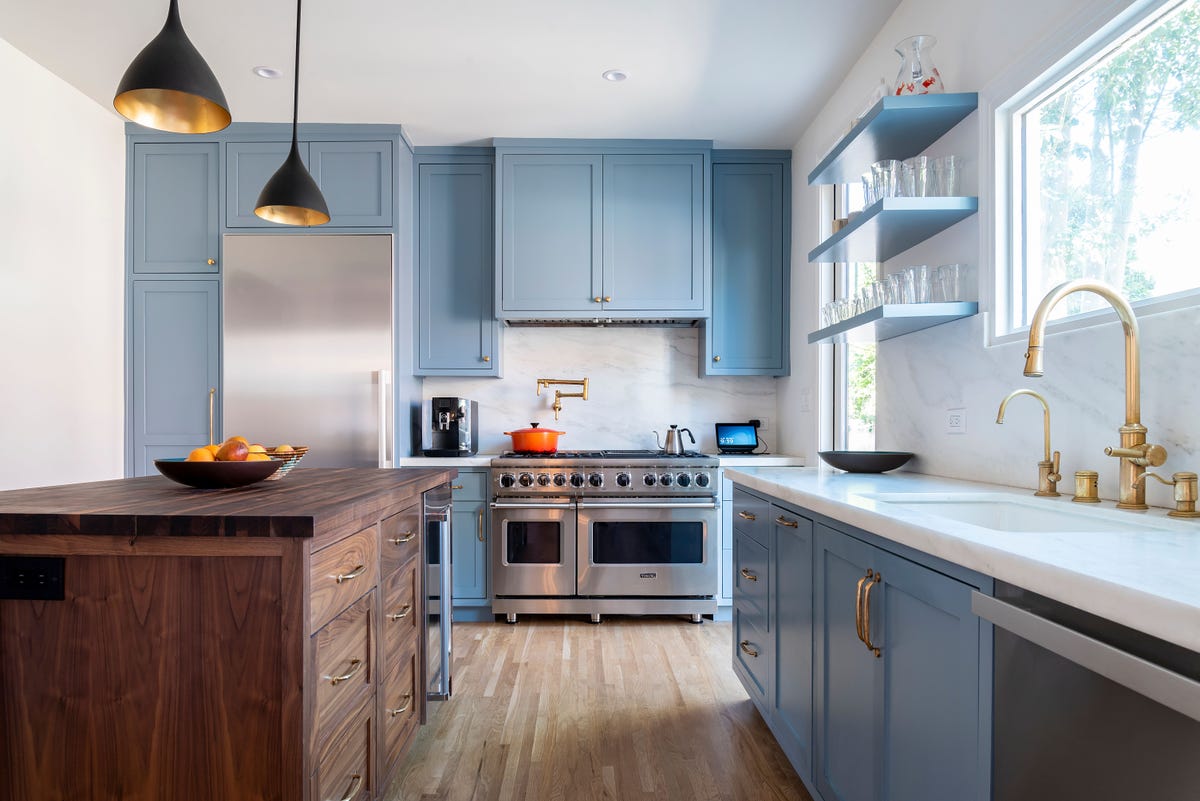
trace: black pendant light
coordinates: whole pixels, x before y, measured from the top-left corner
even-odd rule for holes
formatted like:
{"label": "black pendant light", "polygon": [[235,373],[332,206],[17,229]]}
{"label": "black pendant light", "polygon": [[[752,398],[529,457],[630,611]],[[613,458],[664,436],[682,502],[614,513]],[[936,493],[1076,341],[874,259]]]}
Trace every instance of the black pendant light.
{"label": "black pendant light", "polygon": [[182,27],[176,0],[170,0],[167,19],[161,31],[134,59],[122,77],[113,101],[114,107],[125,118],[150,128],[177,133],[198,134],[222,130],[230,124],[231,116],[224,94],[213,72],[188,38]]}
{"label": "black pendant light", "polygon": [[257,200],[255,213],[258,217],[281,224],[306,226],[319,225],[329,222],[330,216],[327,205],[319,188],[304,165],[300,156],[297,136],[299,67],[301,20],[301,0],[297,0],[296,48],[295,61],[293,119],[293,133],[291,149],[283,164],[266,183]]}

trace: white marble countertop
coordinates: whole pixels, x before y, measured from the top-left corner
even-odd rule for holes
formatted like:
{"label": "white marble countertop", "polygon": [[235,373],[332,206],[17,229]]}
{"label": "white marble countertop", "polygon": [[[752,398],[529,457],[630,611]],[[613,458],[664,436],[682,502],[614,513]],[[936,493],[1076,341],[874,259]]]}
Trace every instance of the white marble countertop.
{"label": "white marble countertop", "polygon": [[[492,459],[499,457],[498,453],[461,457],[426,457],[422,456],[402,457],[395,460],[396,467],[487,467]],[[717,455],[722,467],[737,466],[771,467],[784,466],[805,466],[805,458],[801,456],[794,456],[770,454],[758,455]]]}
{"label": "white marble countertop", "polygon": [[[1071,503],[1069,493],[1059,498],[1034,498],[1030,490],[908,473],[850,474],[819,468],[730,468],[726,473],[735,483],[870,532],[903,545],[1024,588],[1200,653],[1200,520],[1178,520],[1167,517],[1165,509],[1131,512],[1116,510],[1114,501],[1085,505]],[[869,496],[884,493],[906,494],[993,493],[1053,511],[1061,511],[1108,524],[1128,525],[1128,530],[1047,532],[1001,531],[916,511]]]}

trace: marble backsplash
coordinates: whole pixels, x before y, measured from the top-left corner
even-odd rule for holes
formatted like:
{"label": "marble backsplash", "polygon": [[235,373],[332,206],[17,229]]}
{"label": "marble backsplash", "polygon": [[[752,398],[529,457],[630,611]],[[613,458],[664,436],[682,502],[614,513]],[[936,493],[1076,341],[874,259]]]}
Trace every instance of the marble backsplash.
{"label": "marble backsplash", "polygon": [[[769,377],[698,377],[699,329],[687,328],[508,328],[503,333],[503,378],[425,377],[422,397],[459,396],[479,401],[480,453],[511,449],[511,441],[502,432],[527,427],[532,420],[566,433],[558,444],[564,450],[604,448],[655,448],[654,429],[663,432],[673,423],[690,429],[695,435],[699,451],[716,452],[714,423],[764,419],[769,425],[760,434],[771,445],[777,424],[777,380]],[[559,421],[553,420],[553,390],[536,395],[537,378],[578,379],[589,377],[589,399],[565,398]],[[561,387],[566,392],[578,391],[578,387]]]}

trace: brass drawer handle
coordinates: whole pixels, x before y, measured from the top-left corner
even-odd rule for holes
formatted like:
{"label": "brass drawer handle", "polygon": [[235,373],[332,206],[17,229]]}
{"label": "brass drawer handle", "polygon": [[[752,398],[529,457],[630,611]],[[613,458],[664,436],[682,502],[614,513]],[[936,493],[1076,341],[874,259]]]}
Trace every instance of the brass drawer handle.
{"label": "brass drawer handle", "polygon": [[416,538],[416,532],[406,532],[404,536],[388,539],[391,543],[398,546],[401,545],[406,544]]}
{"label": "brass drawer handle", "polygon": [[713,357],[713,361],[716,362],[720,362],[721,360],[721,355],[717,355]]}
{"label": "brass drawer handle", "polygon": [[404,703],[401,707],[387,710],[391,717],[395,717],[408,711],[411,706],[412,696],[412,692],[406,693],[401,697],[404,699]]}
{"label": "brass drawer handle", "polygon": [[464,489],[464,485],[460,484],[452,484],[450,488],[453,490],[460,490]]}
{"label": "brass drawer handle", "polygon": [[491,357],[487,355],[485,355],[481,358],[483,362],[488,363],[491,361]]}
{"label": "brass drawer handle", "polygon": [[757,519],[756,515],[743,510],[738,512],[738,516],[746,520],[750,521],[754,521]]}
{"label": "brass drawer handle", "polygon": [[605,302],[612,302],[612,297],[610,296],[605,296],[604,299]]}
{"label": "brass drawer handle", "polygon": [[412,608],[410,604],[405,604],[398,613],[387,614],[387,619],[393,621],[401,620],[407,617],[410,613]]}
{"label": "brass drawer handle", "polygon": [[216,260],[212,258],[208,258],[210,259],[207,259],[207,264],[211,266],[216,264]]}
{"label": "brass drawer handle", "polygon": [[355,658],[350,660],[350,668],[347,673],[337,676],[329,677],[330,684],[334,686],[353,677],[362,667],[364,663],[362,660]]}
{"label": "brass drawer handle", "polygon": [[863,632],[863,618],[862,609],[863,585],[873,576],[873,571],[868,570],[867,574],[857,582],[855,608],[855,619],[856,633],[861,642],[866,643]]}
{"label": "brass drawer handle", "polygon": [[739,643],[740,649],[749,656],[756,658],[759,656],[759,651],[751,648],[748,640],[744,640]]}
{"label": "brass drawer handle", "polygon": [[777,517],[775,522],[780,525],[791,528],[798,528],[798,521],[792,520],[788,520],[781,515]]}
{"label": "brass drawer handle", "polygon": [[351,801],[357,793],[358,788],[362,780],[362,776],[359,774],[352,775],[350,784],[345,795],[340,801]]}
{"label": "brass drawer handle", "polygon": [[593,298],[593,302],[598,303],[600,303],[602,299],[601,298],[600,296],[596,296]]}
{"label": "brass drawer handle", "polygon": [[477,537],[480,543],[486,542],[486,538],[484,534],[483,523],[483,509],[482,507],[478,510],[477,523]]}
{"label": "brass drawer handle", "polygon": [[881,649],[871,641],[870,632],[870,597],[872,589],[880,583],[881,579],[881,574],[875,573],[871,581],[865,587],[863,595],[863,639],[868,650],[873,653],[878,659],[881,655]]}
{"label": "brass drawer handle", "polygon": [[349,572],[344,574],[339,574],[335,576],[335,583],[339,583],[362,576],[367,570],[367,566],[363,564],[357,566]]}
{"label": "brass drawer handle", "polygon": [[758,576],[750,571],[746,568],[742,568],[740,571],[741,576],[748,580],[757,582]]}

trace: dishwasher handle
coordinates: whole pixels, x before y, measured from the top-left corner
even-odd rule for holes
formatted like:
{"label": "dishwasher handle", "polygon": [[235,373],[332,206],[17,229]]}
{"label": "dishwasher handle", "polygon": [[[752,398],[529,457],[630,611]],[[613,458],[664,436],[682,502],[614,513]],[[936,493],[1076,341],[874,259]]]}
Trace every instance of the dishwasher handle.
{"label": "dishwasher handle", "polygon": [[978,592],[972,591],[972,611],[978,616],[1020,637],[1182,714],[1200,722],[1200,682],[1170,670],[1016,606]]}

